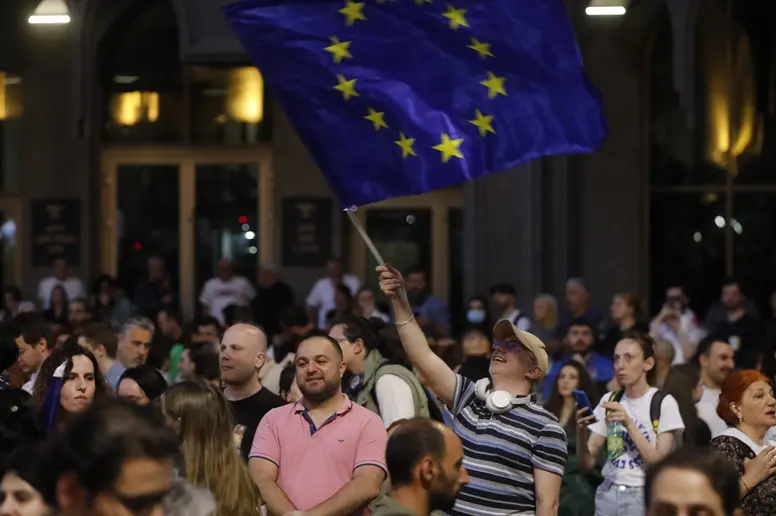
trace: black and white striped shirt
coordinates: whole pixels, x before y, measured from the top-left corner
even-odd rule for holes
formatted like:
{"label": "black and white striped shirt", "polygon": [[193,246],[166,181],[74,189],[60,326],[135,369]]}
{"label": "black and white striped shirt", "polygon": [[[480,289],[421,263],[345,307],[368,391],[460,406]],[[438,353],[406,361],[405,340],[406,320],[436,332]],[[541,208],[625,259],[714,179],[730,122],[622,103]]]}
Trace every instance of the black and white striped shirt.
{"label": "black and white striped shirt", "polygon": [[464,449],[464,463],[471,481],[462,488],[452,512],[452,516],[503,516],[524,512],[534,513],[536,504],[533,472],[535,468],[563,476],[568,455],[566,434],[554,416],[538,404],[533,403],[517,406],[504,414],[492,414],[475,394],[475,383],[457,374],[454,398],[453,413],[454,419],[453,428],[462,441]]}

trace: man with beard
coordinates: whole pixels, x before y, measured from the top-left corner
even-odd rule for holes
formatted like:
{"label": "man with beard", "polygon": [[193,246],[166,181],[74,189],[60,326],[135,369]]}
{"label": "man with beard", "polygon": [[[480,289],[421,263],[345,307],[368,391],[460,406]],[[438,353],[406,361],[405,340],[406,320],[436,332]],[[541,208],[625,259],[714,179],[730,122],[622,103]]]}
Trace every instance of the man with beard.
{"label": "man with beard", "polygon": [[225,385],[224,394],[232,408],[235,421],[234,438],[242,457],[247,460],[257,427],[264,416],[271,410],[284,404],[281,398],[263,386],[259,378],[259,372],[264,363],[267,346],[266,336],[262,329],[250,324],[240,323],[230,327],[224,334],[220,345],[219,362],[221,378]]}
{"label": "man with beard", "polygon": [[721,337],[733,347],[735,364],[742,369],[757,369],[765,351],[764,329],[759,314],[753,313],[748,302],[744,296],[739,283],[733,279],[729,279],[722,285],[721,305],[714,305],[706,319],[706,327],[711,334]]}
{"label": "man with beard", "polygon": [[701,375],[701,392],[699,400],[696,405],[698,416],[708,425],[714,438],[729,427],[721,418],[716,411],[721,390],[721,386],[726,377],[732,372],[735,367],[733,346],[723,337],[711,335],[701,340],[698,349],[698,359]]}
{"label": "man with beard", "polygon": [[426,272],[417,266],[406,270],[406,293],[415,318],[427,337],[439,339],[450,335],[450,316],[448,308],[443,300],[430,294],[427,279]]}
{"label": "man with beard", "polygon": [[545,400],[549,399],[551,391],[558,373],[570,360],[574,360],[583,365],[596,385],[598,392],[605,392],[616,389],[616,385],[608,385],[614,377],[612,361],[594,351],[596,340],[595,329],[591,323],[583,319],[576,319],[571,321],[565,338],[566,352],[563,357],[554,362],[544,381],[542,394]]}
{"label": "man with beard", "polygon": [[448,511],[452,509],[461,487],[468,482],[468,475],[463,465],[463,447],[460,439],[451,429],[435,421],[424,418],[403,421],[391,432],[386,451],[386,458],[391,484],[391,491],[389,495],[380,497],[372,506],[372,516],[428,516],[434,511]]}
{"label": "man with beard", "polygon": [[249,466],[253,477],[261,492],[270,516],[300,515],[311,516],[349,515],[366,513],[368,504],[380,494],[381,486],[386,477],[385,452],[388,435],[379,416],[349,400],[341,391],[341,383],[346,367],[339,343],[327,336],[315,336],[301,341],[295,358],[296,379],[302,395],[302,400],[270,411],[260,423],[250,453]]}
{"label": "man with beard", "polygon": [[145,364],[147,358],[149,354],[155,328],[150,319],[143,317],[137,317],[129,320],[123,325],[118,342],[116,356],[117,360],[111,371],[115,373],[114,377],[109,376],[105,378],[111,383],[111,387],[117,390],[117,383],[124,371],[129,368]]}

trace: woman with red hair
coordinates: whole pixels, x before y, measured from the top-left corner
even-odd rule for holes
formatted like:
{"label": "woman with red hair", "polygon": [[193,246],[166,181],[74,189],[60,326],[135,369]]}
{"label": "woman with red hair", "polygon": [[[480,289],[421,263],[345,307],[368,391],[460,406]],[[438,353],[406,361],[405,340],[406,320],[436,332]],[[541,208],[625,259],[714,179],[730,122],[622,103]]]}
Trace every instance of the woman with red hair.
{"label": "woman with red hair", "polygon": [[739,370],[729,375],[723,382],[716,413],[728,424],[728,429],[711,441],[711,448],[725,455],[738,469],[742,506],[747,516],[773,515],[776,510],[776,443],[766,440],[765,436],[769,429],[776,424],[776,402],[770,380],[757,370]]}

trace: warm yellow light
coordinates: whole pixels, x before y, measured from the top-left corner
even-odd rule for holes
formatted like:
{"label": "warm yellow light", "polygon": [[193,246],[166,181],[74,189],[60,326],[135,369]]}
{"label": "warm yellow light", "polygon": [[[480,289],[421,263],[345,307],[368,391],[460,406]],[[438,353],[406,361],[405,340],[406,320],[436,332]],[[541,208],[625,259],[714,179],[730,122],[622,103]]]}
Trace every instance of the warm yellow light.
{"label": "warm yellow light", "polygon": [[42,0],[38,5],[33,13],[28,19],[28,23],[33,24],[43,24],[47,25],[56,24],[68,24],[71,20],[69,10],[64,0]]}
{"label": "warm yellow light", "polygon": [[5,72],[0,72],[0,120],[4,120],[7,116],[6,101],[6,95],[5,88],[6,90],[5,79]]}
{"label": "warm yellow light", "polygon": [[154,123],[159,119],[159,94],[155,92],[144,92],[136,91],[134,92],[128,92],[115,95],[112,108],[113,118],[119,125],[128,126],[132,126],[142,121]]}
{"label": "warm yellow light", "polygon": [[[730,36],[732,49],[730,63],[725,59],[727,39],[718,37],[714,32],[710,31],[701,37],[701,47],[705,59],[704,66],[706,76],[708,119],[707,128],[708,158],[734,175],[737,174],[736,159],[746,152],[757,152],[758,124],[755,101],[754,64],[748,38],[740,26],[734,26],[734,33]],[[713,20],[723,26],[729,22],[721,17]]]}
{"label": "warm yellow light", "polygon": [[254,67],[244,67],[230,70],[228,80],[227,109],[229,117],[240,122],[253,123],[259,123],[263,118],[263,98],[264,88],[263,79],[258,69]]}
{"label": "warm yellow light", "polygon": [[22,115],[21,80],[18,76],[12,76],[7,74],[7,72],[0,71],[0,120],[18,118]]}

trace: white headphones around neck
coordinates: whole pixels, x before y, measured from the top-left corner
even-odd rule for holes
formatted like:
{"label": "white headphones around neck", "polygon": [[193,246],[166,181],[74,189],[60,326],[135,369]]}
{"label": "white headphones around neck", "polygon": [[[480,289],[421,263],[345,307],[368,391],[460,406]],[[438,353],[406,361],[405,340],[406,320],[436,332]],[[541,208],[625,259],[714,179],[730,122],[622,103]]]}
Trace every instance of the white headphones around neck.
{"label": "white headphones around neck", "polygon": [[488,410],[495,414],[500,414],[508,412],[515,406],[524,405],[530,403],[532,399],[532,395],[514,397],[509,392],[502,390],[491,391],[490,378],[484,378],[477,381],[475,385],[475,394],[479,399],[484,401]]}

